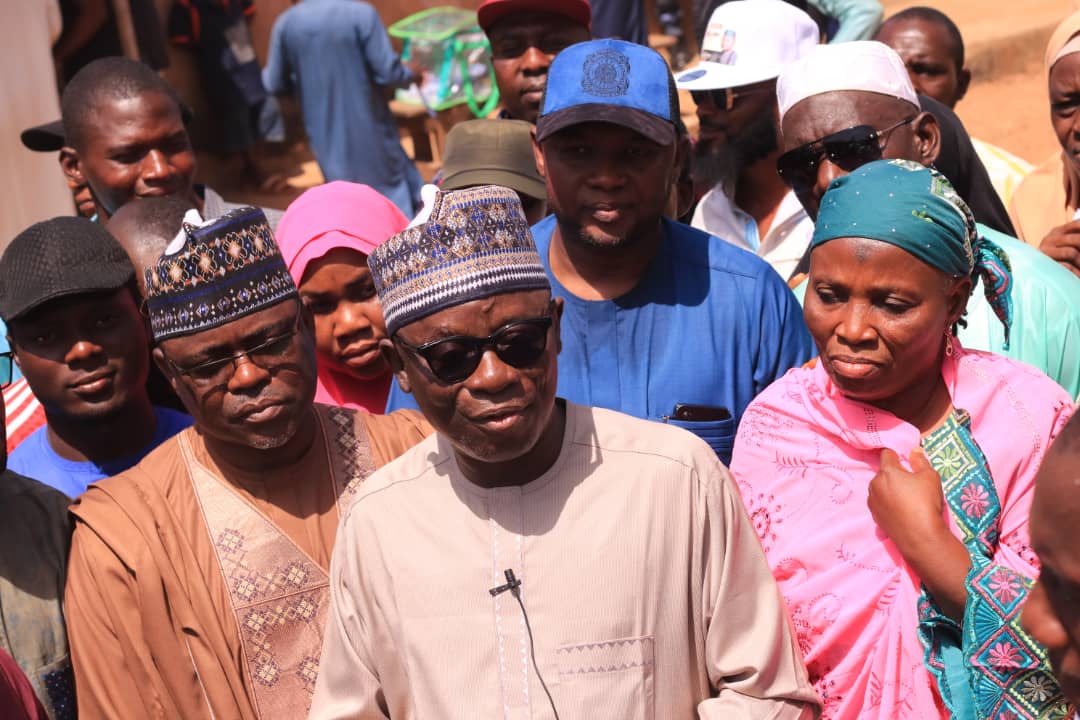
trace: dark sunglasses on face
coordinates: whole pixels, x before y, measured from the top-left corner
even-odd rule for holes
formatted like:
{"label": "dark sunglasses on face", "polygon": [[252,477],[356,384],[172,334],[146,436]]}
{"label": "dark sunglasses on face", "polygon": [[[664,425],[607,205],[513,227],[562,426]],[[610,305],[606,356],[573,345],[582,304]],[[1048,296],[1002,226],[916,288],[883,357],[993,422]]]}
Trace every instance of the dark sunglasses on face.
{"label": "dark sunglasses on face", "polygon": [[861,125],[845,129],[788,151],[779,157],[777,163],[778,173],[787,185],[798,192],[807,190],[816,184],[820,162],[823,156],[846,172],[850,172],[865,164],[882,159],[883,145],[893,131],[913,121],[918,115],[912,115],[883,130],[877,130],[868,125]]}
{"label": "dark sunglasses on face", "polygon": [[696,106],[710,103],[717,109],[731,111],[739,98],[767,92],[775,92],[773,85],[743,88],[740,89],[730,88],[691,91],[691,96]]}
{"label": "dark sunglasses on face", "polygon": [[434,376],[444,383],[453,384],[465,380],[475,372],[485,352],[491,348],[504,363],[517,368],[525,368],[535,365],[545,352],[549,330],[554,319],[550,316],[511,322],[485,338],[466,336],[453,336],[415,346],[396,336],[397,342],[413,353],[423,358]]}

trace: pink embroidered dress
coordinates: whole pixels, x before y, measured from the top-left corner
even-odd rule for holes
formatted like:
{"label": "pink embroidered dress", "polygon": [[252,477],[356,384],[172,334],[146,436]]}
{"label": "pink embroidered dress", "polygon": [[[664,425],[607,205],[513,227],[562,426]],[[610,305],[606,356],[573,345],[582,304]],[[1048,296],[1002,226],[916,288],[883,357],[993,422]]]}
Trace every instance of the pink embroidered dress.
{"label": "pink embroidered dress", "polygon": [[[919,720],[951,717],[936,681],[944,672],[931,674],[940,648],[919,639],[927,631],[928,606],[918,578],[874,521],[867,506],[868,487],[879,466],[881,449],[890,447],[903,459],[922,441],[918,430],[889,413],[841,396],[820,364],[812,369],[793,369],[757,397],[740,423],[731,467],[793,619],[810,678],[825,703],[824,719]],[[952,513],[960,510],[974,523],[998,509],[997,523],[985,536],[991,549],[968,578],[969,598],[963,631],[984,644],[975,651],[985,676],[973,683],[981,716],[1020,718],[1035,714],[1013,708],[1035,708],[1057,695],[1046,665],[1015,631],[1023,597],[1038,568],[1029,544],[1027,526],[1034,477],[1046,448],[1072,411],[1071,397],[1058,385],[1034,368],[996,355],[959,348],[953,357],[945,357],[942,372],[965,434],[985,470],[986,484],[967,482],[950,490],[945,469],[950,463],[959,470],[964,446],[944,440],[930,458],[945,482],[949,526],[959,539],[969,540]]]}

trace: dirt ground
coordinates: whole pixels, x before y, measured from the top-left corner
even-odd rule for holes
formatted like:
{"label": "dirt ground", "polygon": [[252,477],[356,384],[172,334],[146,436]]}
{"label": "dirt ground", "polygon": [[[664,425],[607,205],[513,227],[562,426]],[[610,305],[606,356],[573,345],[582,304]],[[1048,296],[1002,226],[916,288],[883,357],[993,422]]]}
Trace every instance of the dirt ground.
{"label": "dirt ground", "polygon": [[1041,66],[1023,74],[1015,74],[973,85],[966,96],[955,109],[972,136],[999,146],[1034,164],[1039,164],[1056,151],[1059,146],[1051,129],[1046,85]]}
{"label": "dirt ground", "polygon": [[[972,136],[1000,146],[1034,164],[1040,163],[1056,151],[1057,143],[1050,128],[1048,103],[1042,65],[1042,52],[1052,26],[1080,5],[1080,0],[921,0],[925,4],[939,8],[956,21],[965,37],[970,64],[975,68],[975,77],[967,97],[955,108]],[[316,162],[301,139],[264,157],[265,170],[289,175],[291,188],[286,194],[261,192],[236,181],[220,159],[209,153],[199,153],[200,177],[231,199],[283,208],[301,192],[322,181]],[[904,8],[921,3],[907,0],[883,0],[886,17]],[[692,133],[696,131],[696,116],[686,115]],[[436,168],[422,166],[422,174],[429,177]],[[688,92],[683,100],[685,113],[691,106]],[[404,138],[405,151],[412,152],[409,140]]]}

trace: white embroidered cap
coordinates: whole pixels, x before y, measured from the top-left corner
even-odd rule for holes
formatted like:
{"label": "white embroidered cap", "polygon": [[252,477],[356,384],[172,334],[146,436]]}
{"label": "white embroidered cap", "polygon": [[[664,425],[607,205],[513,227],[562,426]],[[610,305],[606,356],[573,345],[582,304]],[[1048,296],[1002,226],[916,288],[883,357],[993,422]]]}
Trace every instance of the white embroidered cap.
{"label": "white embroidered cap", "polygon": [[735,0],[722,4],[711,14],[702,45],[700,63],[680,73],[675,80],[679,89],[692,91],[731,88],[752,84],[777,77],[786,65],[802,56],[821,41],[819,28],[809,15],[783,0]]}
{"label": "white embroidered cap", "polygon": [[882,43],[874,41],[856,41],[829,45],[818,45],[781,71],[777,84],[777,93],[781,121],[791,107],[809,97],[834,91],[865,91],[891,96],[908,102],[918,108],[919,101],[903,61],[895,51]]}

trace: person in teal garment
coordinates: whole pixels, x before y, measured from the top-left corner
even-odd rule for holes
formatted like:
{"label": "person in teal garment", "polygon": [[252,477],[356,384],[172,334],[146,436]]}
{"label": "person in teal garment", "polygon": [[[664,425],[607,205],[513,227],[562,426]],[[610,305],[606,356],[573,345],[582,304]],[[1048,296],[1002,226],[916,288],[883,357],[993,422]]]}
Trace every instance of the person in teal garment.
{"label": "person in teal garment", "polygon": [[[858,140],[851,132],[863,128],[879,131],[920,110],[907,99],[916,97],[905,67],[895,52],[878,42],[882,60],[870,75],[853,72],[844,56],[846,45],[821,47],[785,69],[778,82],[785,154],[795,171],[781,174],[794,190],[812,219],[817,217],[819,201],[831,181],[864,163],[877,158],[910,160],[932,167],[940,151],[941,137],[935,126],[920,124],[918,120],[880,138]],[[1024,242],[979,224],[978,233],[1007,251],[1013,270],[1014,317],[1009,343],[981,292],[974,292],[957,335],[966,348],[991,351],[1033,365],[1064,387],[1076,399],[1080,392],[1080,279]],[[830,155],[824,154],[822,139],[831,139]],[[805,290],[805,282],[795,289],[801,303]],[[810,78],[829,78],[827,83]]]}
{"label": "person in teal garment", "polygon": [[[735,432],[746,405],[773,381],[813,356],[813,345],[795,299],[778,274],[759,257],[724,240],[663,217],[668,197],[688,148],[678,141],[674,120],[679,116],[674,80],[664,60],[651,49],[618,40],[596,40],[567,47],[552,63],[533,150],[554,213],[531,230],[555,295],[564,300],[558,393],[572,402],[606,408],[688,429],[706,440],[725,464],[730,461]],[[401,395],[391,394],[391,408]]]}

